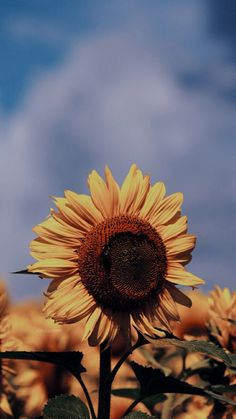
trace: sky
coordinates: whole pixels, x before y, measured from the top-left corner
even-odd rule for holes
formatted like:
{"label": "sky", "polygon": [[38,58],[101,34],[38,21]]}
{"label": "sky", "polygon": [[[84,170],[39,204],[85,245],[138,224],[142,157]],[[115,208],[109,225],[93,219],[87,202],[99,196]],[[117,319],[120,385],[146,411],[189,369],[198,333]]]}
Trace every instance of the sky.
{"label": "sky", "polygon": [[184,193],[183,213],[189,217],[189,232],[197,235],[197,245],[188,269],[206,281],[203,291],[208,292],[215,284],[235,289],[236,185],[236,143],[235,139],[236,125],[236,4],[234,0],[148,0],[93,1],[61,0],[54,2],[47,0],[0,0],[0,215],[0,276],[7,280],[12,298],[17,299],[40,296],[50,282],[31,275],[12,275],[13,271],[20,270],[33,261],[29,253],[29,242],[35,237],[31,228],[47,216],[52,205],[51,196],[62,196],[65,188],[87,194],[87,176],[94,168],[102,174],[107,163],[120,183],[134,161],[146,173],[150,174],[152,182],[164,181],[168,194],[179,191]]}

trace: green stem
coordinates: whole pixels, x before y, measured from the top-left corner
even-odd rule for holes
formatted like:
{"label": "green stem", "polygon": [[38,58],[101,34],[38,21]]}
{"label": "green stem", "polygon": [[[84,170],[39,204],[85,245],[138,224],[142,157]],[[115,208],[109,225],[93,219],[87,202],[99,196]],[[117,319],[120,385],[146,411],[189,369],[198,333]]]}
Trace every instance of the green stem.
{"label": "green stem", "polygon": [[88,404],[92,419],[96,419],[96,417],[93,406],[91,399],[88,392],[87,388],[84,383],[81,376],[78,376],[78,380],[82,388]]}
{"label": "green stem", "polygon": [[140,397],[138,398],[132,402],[128,408],[123,415],[123,417],[124,417],[130,413],[136,405],[142,401],[142,398]]}
{"label": "green stem", "polygon": [[115,366],[111,372],[110,378],[109,378],[111,382],[112,383],[115,377],[115,376],[120,368],[127,358],[128,356],[132,354],[132,352],[140,346],[137,342],[136,344],[131,347],[131,349],[124,353]]}
{"label": "green stem", "polygon": [[110,409],[111,389],[111,381],[109,378],[111,371],[111,350],[110,345],[108,348],[104,349],[106,345],[106,341],[100,345],[100,371],[99,390],[98,413],[98,419],[110,419]]}

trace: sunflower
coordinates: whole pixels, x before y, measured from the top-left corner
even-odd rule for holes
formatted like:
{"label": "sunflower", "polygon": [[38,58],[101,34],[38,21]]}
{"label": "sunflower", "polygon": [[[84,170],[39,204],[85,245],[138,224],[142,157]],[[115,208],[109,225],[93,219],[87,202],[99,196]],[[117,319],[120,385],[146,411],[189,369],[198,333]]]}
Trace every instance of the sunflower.
{"label": "sunflower", "polygon": [[[0,351],[2,352],[16,350],[17,346],[11,332],[11,325],[8,312],[9,308],[9,304],[7,290],[4,281],[0,280]],[[14,373],[14,371],[11,367],[11,363],[5,359],[1,359],[0,362],[0,418],[12,417],[12,410],[8,401],[8,397],[12,394],[12,388],[10,384],[10,378],[11,380]]]}
{"label": "sunflower", "polygon": [[53,280],[46,291],[47,300],[44,310],[48,318],[52,318],[59,323],[73,323],[85,318],[86,322],[83,338],[89,340],[89,344],[93,346],[106,341],[109,345],[119,333],[123,333],[129,342],[132,325],[142,334],[149,337],[164,336],[164,332],[156,329],[154,325],[158,324],[166,330],[170,330],[172,321],[179,321],[179,315],[176,308],[176,303],[191,307],[191,300],[174,285],[185,285],[194,287],[205,282],[184,269],[190,258],[196,239],[194,235],[187,233],[187,216],[181,216],[182,193],[176,193],[165,197],[165,186],[161,181],[151,186],[149,176],[145,176],[133,163],[120,189],[109,168],[105,167],[105,182],[94,169],[87,179],[91,196],[79,194],[66,189],[64,198],[53,197],[57,210],[52,209],[49,217],[32,230],[39,236],[30,243],[31,254],[38,261],[27,267],[28,271]]}
{"label": "sunflower", "polygon": [[[12,311],[12,332],[19,343],[18,350],[22,351],[64,352],[72,350],[78,350],[78,342],[82,337],[82,331],[74,324],[58,326],[50,319],[46,320],[42,313],[42,306],[36,301],[26,301],[13,306]],[[64,394],[69,393],[77,395],[84,400],[84,396],[76,379],[63,368],[53,364],[26,360],[28,361],[15,362],[15,367],[17,375],[14,381],[16,388],[16,395],[18,399],[23,402],[25,415],[28,419],[37,417],[41,414],[43,407],[49,398],[59,394]],[[88,347],[87,343],[83,342],[79,349],[85,352],[88,356],[83,360],[83,364],[88,371],[91,367],[92,374],[86,374],[87,382],[86,384],[90,392],[97,386],[94,373],[95,367],[98,360],[99,352],[97,347]]]}
{"label": "sunflower", "polygon": [[191,339],[205,339],[207,335],[207,330],[206,323],[208,319],[208,315],[209,305],[207,296],[197,291],[192,291],[188,293],[188,295],[192,302],[192,307],[189,309],[185,307],[181,306],[179,312],[180,312],[181,322],[174,325],[173,329],[175,335],[182,339],[184,338]]}
{"label": "sunflower", "polygon": [[223,289],[218,286],[216,286],[214,290],[210,292],[209,303],[209,325],[212,333],[223,347],[228,349],[233,352],[236,352],[236,323],[235,325],[236,317],[236,291],[232,292],[227,288],[223,288]]}

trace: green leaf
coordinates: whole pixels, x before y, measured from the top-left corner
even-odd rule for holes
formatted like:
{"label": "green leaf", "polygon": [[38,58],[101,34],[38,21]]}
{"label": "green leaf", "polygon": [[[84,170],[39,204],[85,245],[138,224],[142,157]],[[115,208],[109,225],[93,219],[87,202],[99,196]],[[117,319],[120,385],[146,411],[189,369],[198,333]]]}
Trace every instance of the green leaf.
{"label": "green leaf", "polygon": [[217,385],[211,386],[211,390],[215,391],[213,392],[226,393],[231,393],[236,394],[236,384],[232,384],[234,385]]}
{"label": "green leaf", "polygon": [[175,378],[170,376],[166,377],[162,371],[158,369],[154,369],[150,367],[144,367],[132,361],[130,364],[140,384],[140,396],[142,399],[149,396],[156,394],[165,393],[201,395],[206,397],[210,397],[222,402],[225,402],[232,405],[236,406],[236,403],[229,399],[210,390],[206,390],[189,384],[187,382],[181,381]]}
{"label": "green leaf", "polygon": [[87,370],[82,366],[81,361],[83,357],[83,353],[78,351],[56,352],[41,352],[37,351],[33,352],[23,351],[6,351],[4,352],[0,352],[0,359],[9,359],[28,360],[45,362],[54,364],[59,365],[65,368],[70,372],[77,378],[79,377],[81,373]]}
{"label": "green leaf", "polygon": [[143,398],[151,395],[163,393],[174,393],[189,394],[204,395],[204,391],[185,382],[169,376],[167,378],[164,374],[160,369],[155,369],[151,367],[145,367],[136,363],[133,360],[130,364],[140,384],[140,393]]}
{"label": "green leaf", "polygon": [[152,366],[155,367],[162,369],[165,374],[166,375],[170,375],[172,371],[171,369],[165,366],[164,366],[158,362],[152,354],[151,352],[146,349],[142,347],[139,350],[148,363]]}
{"label": "green leaf", "polygon": [[200,341],[196,340],[190,341],[181,340],[177,338],[160,338],[155,340],[154,344],[158,347],[170,346],[174,346],[185,349],[189,352],[200,352],[212,357],[217,358],[223,361],[226,365],[230,367],[232,363],[231,359],[224,349],[218,346],[212,342],[206,341]]}
{"label": "green leaf", "polygon": [[233,369],[236,369],[236,354],[230,354],[230,356],[232,364],[230,367]]}
{"label": "green leaf", "polygon": [[128,398],[131,399],[135,400],[138,398],[139,398],[140,393],[140,389],[138,388],[121,388],[119,389],[115,389],[111,391],[113,395],[120,397]]}
{"label": "green leaf", "polygon": [[184,374],[185,380],[188,376],[189,377],[192,375],[198,374],[202,381],[207,385],[214,385],[219,384],[223,385],[228,384],[228,379],[226,375],[225,377],[226,366],[225,364],[216,360],[212,358],[208,358],[209,363],[208,365],[203,362],[198,364],[198,368],[194,368],[186,369]]}
{"label": "green leaf", "polygon": [[236,406],[236,402],[235,402],[230,399],[228,399],[228,398],[216,393],[209,390],[205,390],[203,391],[207,394],[206,395],[210,396],[210,397],[222,402],[233,405],[234,406]]}
{"label": "green leaf", "polygon": [[[133,400],[135,400],[139,399],[140,393],[140,389],[138,388],[119,388],[121,389],[116,389],[112,390],[112,394],[119,397],[129,398]],[[167,397],[163,394],[159,393],[161,394],[152,395],[145,398],[140,401],[151,411],[157,403],[159,403],[165,401]]]}
{"label": "green leaf", "polygon": [[30,272],[26,269],[23,270],[12,272],[12,274],[21,274],[36,275],[41,275],[40,273],[34,272]]}
{"label": "green leaf", "polygon": [[132,412],[122,418],[123,419],[146,419],[150,418],[152,419],[156,419],[156,416],[151,416],[145,413],[141,412]]}
{"label": "green leaf", "polygon": [[90,417],[89,412],[86,406],[78,397],[65,395],[61,395],[49,400],[44,409],[43,415],[44,419],[89,419]]}

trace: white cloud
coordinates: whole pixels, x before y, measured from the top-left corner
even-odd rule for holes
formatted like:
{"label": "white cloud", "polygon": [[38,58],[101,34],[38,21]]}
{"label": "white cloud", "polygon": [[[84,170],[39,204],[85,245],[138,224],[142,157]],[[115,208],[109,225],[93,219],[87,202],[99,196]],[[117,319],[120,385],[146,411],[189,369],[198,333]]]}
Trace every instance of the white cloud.
{"label": "white cloud", "polygon": [[[209,213],[215,209],[223,216],[224,205],[231,204],[231,188],[222,188],[236,174],[231,151],[227,151],[228,165],[222,164],[220,150],[222,138],[231,134],[235,127],[234,108],[207,90],[187,90],[179,83],[173,68],[169,66],[158,47],[143,45],[128,32],[90,38],[74,46],[63,63],[55,70],[44,74],[32,85],[20,107],[1,124],[0,166],[1,214],[1,269],[3,273],[25,266],[29,261],[27,246],[32,236],[30,228],[48,214],[49,205],[48,194],[61,194],[64,188],[76,188],[83,191],[87,173],[95,166],[100,170],[108,163],[120,180],[132,162],[136,162],[146,171],[152,173],[152,179],[161,178],[167,181],[167,188],[171,191],[183,189],[186,195],[187,208],[192,208],[193,225],[198,228],[199,233],[217,228]],[[35,281],[13,277],[11,281],[14,295],[33,294],[38,287]],[[199,272],[207,264],[199,253],[198,258]],[[213,259],[208,265],[208,271],[215,272],[216,266]],[[230,245],[233,231],[229,229],[226,242]],[[199,220],[197,213],[201,208],[202,224]],[[220,191],[215,188],[215,181],[222,187]],[[218,210],[215,206],[220,196],[221,200]],[[228,284],[233,279],[233,273],[229,277]],[[213,248],[217,244],[214,237]]]}

